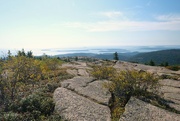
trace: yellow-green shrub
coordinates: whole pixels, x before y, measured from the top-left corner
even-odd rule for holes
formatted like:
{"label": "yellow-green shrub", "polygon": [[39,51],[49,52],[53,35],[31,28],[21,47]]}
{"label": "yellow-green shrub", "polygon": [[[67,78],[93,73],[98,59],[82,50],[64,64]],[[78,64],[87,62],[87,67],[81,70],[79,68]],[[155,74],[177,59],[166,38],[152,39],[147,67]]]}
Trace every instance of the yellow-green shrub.
{"label": "yellow-green shrub", "polygon": [[104,83],[104,87],[109,89],[109,90],[112,94],[112,100],[109,106],[110,106],[113,120],[119,119],[120,115],[123,113],[125,105],[131,96],[149,96],[150,93],[147,92],[150,91],[152,92],[157,89],[156,88],[158,85],[158,80],[154,75],[147,72],[139,72],[134,70],[130,71],[124,71],[118,72],[112,67],[101,66],[97,66],[93,68],[92,75],[97,78],[100,79],[109,79],[111,82]]}
{"label": "yellow-green shrub", "polygon": [[147,72],[140,72],[136,71],[132,70],[134,71],[122,71],[113,76],[111,80],[112,82],[113,83],[109,83],[105,84],[108,89],[117,97],[125,98],[126,101],[130,96],[138,96],[143,95],[149,90],[154,91],[158,85],[158,79],[154,76],[151,74]]}
{"label": "yellow-green shrub", "polygon": [[111,79],[116,72],[115,68],[111,67],[103,66],[94,66],[93,69],[92,73],[91,71],[92,76],[98,79]]}
{"label": "yellow-green shrub", "polygon": [[173,66],[167,66],[166,68],[171,70],[176,71],[180,70],[180,66],[175,65]]}

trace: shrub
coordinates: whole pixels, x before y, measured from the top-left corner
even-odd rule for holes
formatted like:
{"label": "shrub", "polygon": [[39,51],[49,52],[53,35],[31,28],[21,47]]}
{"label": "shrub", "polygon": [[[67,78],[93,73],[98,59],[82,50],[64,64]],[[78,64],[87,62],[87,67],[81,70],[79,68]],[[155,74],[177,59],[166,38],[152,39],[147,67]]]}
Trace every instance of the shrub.
{"label": "shrub", "polygon": [[53,99],[47,96],[47,95],[35,93],[33,94],[32,94],[27,97],[22,99],[20,102],[18,111],[23,112],[21,113],[29,112],[34,115],[32,116],[36,119],[38,119],[40,115],[45,115],[43,116],[51,115],[53,113],[54,107]]}
{"label": "shrub", "polygon": [[166,68],[171,70],[176,71],[180,70],[180,66],[179,66],[173,65],[175,66],[167,66]]}
{"label": "shrub", "polygon": [[18,121],[23,120],[23,118],[20,114],[12,112],[6,112],[8,113],[4,113],[2,116],[1,118],[0,116],[0,120],[3,121]]}
{"label": "shrub", "polygon": [[114,67],[96,66],[93,68],[92,75],[95,77],[99,79],[109,79],[111,82],[104,83],[105,88],[108,88],[112,95],[112,99],[109,106],[110,106],[112,114],[112,119],[114,120],[119,119],[120,115],[123,113],[125,105],[131,96],[149,96],[149,95],[148,91],[152,91],[150,92],[156,91],[156,87],[158,86],[158,78],[157,78],[151,74],[146,72],[139,72],[134,70],[132,71],[125,71],[117,72]]}
{"label": "shrub", "polygon": [[116,72],[115,68],[111,67],[103,66],[94,66],[93,69],[92,73],[91,71],[92,76],[93,76],[98,79],[109,79],[113,77],[113,76]]}
{"label": "shrub", "polygon": [[65,69],[60,69],[59,66],[63,62],[59,60],[54,58],[47,58],[38,59],[32,58],[32,52],[26,55],[23,50],[19,51],[19,55],[15,56],[11,56],[9,51],[9,58],[5,59],[2,62],[0,59],[0,121],[15,121],[22,120],[26,121],[43,120],[43,121],[47,120],[51,117],[58,120],[61,116],[53,116],[54,106],[52,97],[52,93],[59,85],[59,81],[71,77],[67,74]]}
{"label": "shrub", "polygon": [[158,85],[158,79],[151,74],[146,72],[141,72],[141,73],[137,71],[123,71],[119,73],[118,73],[111,79],[112,81],[112,83],[107,83],[106,87],[109,88],[109,89],[115,96],[120,98],[123,99],[127,100],[131,96],[136,96],[145,95],[146,92],[150,89],[152,91],[154,91]]}
{"label": "shrub", "polygon": [[50,83],[46,84],[47,91],[53,93],[55,89],[59,87],[60,85],[60,84],[52,82],[53,83]]}
{"label": "shrub", "polygon": [[162,79],[169,79],[178,80],[179,78],[179,76],[177,75],[170,75],[164,74],[159,77]]}
{"label": "shrub", "polygon": [[116,106],[116,108],[115,106],[111,113],[112,117],[112,121],[119,121],[120,116],[123,114],[124,110],[124,108],[120,106]]}
{"label": "shrub", "polygon": [[47,121],[61,121],[62,119],[60,115],[58,114],[54,114],[50,116],[49,115],[48,119],[45,120]]}

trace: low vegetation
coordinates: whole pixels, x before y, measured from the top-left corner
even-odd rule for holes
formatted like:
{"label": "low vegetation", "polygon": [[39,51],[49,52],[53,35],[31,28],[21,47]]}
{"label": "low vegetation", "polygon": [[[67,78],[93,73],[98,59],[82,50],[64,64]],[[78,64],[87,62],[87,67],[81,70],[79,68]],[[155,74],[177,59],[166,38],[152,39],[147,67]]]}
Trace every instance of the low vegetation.
{"label": "low vegetation", "polygon": [[[37,121],[60,121],[61,117],[54,112],[54,107],[55,105],[52,98],[52,94],[57,87],[60,86],[60,81],[73,77],[66,73],[66,69],[60,68],[60,65],[64,62],[58,58],[51,58],[46,55],[39,57],[34,57],[31,51],[25,53],[25,51],[21,50],[14,57],[9,50],[7,58],[0,60],[0,120],[5,121],[14,121],[21,120],[30,121],[28,120]],[[124,112],[124,107],[132,95],[142,100],[144,100],[162,108],[167,108],[168,110],[176,112],[176,110],[172,109],[165,104],[166,102],[165,100],[156,95],[156,90],[159,85],[158,82],[158,78],[151,74],[147,72],[139,72],[134,70],[130,71],[123,71],[119,72],[111,66],[113,62],[105,61],[102,66],[93,66],[93,70],[91,73],[92,76],[98,79],[106,79],[111,81],[107,83],[104,83],[104,87],[109,89],[112,95],[112,99],[111,100],[109,106],[111,110],[112,120],[119,120],[120,115]],[[179,66],[170,66],[166,63],[161,65],[163,66],[166,65],[166,68],[173,70],[179,70]],[[173,78],[168,75],[164,75],[160,78]],[[151,60],[149,64],[153,66],[156,64]],[[82,58],[75,57],[76,61]],[[116,52],[117,60],[118,56]]]}
{"label": "low vegetation", "polygon": [[175,71],[179,71],[180,70],[180,66],[174,65],[172,66],[168,66],[165,68]]}
{"label": "low vegetation", "polygon": [[94,66],[93,69],[92,73],[91,71],[92,76],[93,76],[98,79],[111,79],[114,75],[116,72],[115,68],[111,67],[103,66]]}
{"label": "low vegetation", "polygon": [[60,85],[60,81],[72,77],[66,73],[65,69],[58,68],[64,62],[56,58],[51,58],[44,56],[41,58],[34,58],[31,51],[26,53],[23,49],[22,51],[18,51],[18,53],[15,57],[11,55],[10,50],[8,53],[8,57],[5,59],[0,61],[0,116],[0,120],[5,121],[14,121],[21,120],[30,121],[28,120],[36,121],[34,120],[43,121],[53,121],[61,120],[61,116],[54,114],[54,107],[55,105],[52,98],[52,94],[55,89]]}
{"label": "low vegetation", "polygon": [[[100,79],[106,79],[111,80],[111,83],[105,83],[104,86],[109,89],[109,90],[112,94],[113,97],[111,101],[111,104],[109,105],[111,109],[113,120],[119,119],[120,115],[123,113],[125,105],[132,95],[133,96],[139,97],[141,96],[145,97],[147,96],[151,96],[148,94],[155,94],[152,92],[155,92],[158,85],[158,80],[156,77],[149,73],[145,72],[139,72],[134,70],[132,71],[125,71],[117,72],[113,67],[101,66],[95,66],[93,72],[92,70],[92,75],[97,78]],[[148,93],[151,92],[153,93]]]}

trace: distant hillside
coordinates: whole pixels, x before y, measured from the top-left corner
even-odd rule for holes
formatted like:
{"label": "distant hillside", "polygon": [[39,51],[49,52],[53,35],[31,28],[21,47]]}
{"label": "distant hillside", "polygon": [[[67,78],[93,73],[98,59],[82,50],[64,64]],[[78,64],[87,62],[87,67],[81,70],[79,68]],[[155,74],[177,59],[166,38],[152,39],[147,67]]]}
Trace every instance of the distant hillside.
{"label": "distant hillside", "polygon": [[[164,50],[149,52],[144,53],[136,52],[119,53],[118,52],[119,58],[120,60],[125,61],[134,62],[143,63],[147,63],[151,61],[152,60],[154,61],[156,65],[160,65],[162,63],[168,62],[170,66],[171,65],[180,65],[180,49],[173,49],[169,50]],[[68,57],[83,56],[93,58],[103,59],[107,59],[112,60],[113,58],[113,53],[105,53],[101,54],[91,53],[69,53],[71,54],[57,55],[55,56],[60,57]]]}
{"label": "distant hillside", "polygon": [[[55,56],[60,57],[71,57],[80,56],[84,56],[92,58],[105,59],[107,59],[112,60],[113,58],[113,53],[105,53],[101,54],[89,53],[71,53],[71,54],[57,55]],[[129,60],[129,58],[139,53],[137,52],[131,52],[127,53],[118,53],[119,57],[120,60],[127,61]]]}
{"label": "distant hillside", "polygon": [[152,60],[156,63],[155,64],[159,65],[159,64],[167,62],[171,65],[180,65],[180,49],[173,49],[171,50],[165,50],[150,52],[145,53],[141,53],[129,58],[129,61],[132,61],[142,63],[146,63],[150,61],[151,60]]}
{"label": "distant hillside", "polygon": [[[93,57],[101,59],[106,59],[113,60],[114,56],[113,53],[108,53],[106,54],[97,54]],[[126,61],[127,60],[128,60],[130,55],[129,54],[129,53],[124,54],[123,52],[123,54],[121,53],[118,54],[120,60]]]}

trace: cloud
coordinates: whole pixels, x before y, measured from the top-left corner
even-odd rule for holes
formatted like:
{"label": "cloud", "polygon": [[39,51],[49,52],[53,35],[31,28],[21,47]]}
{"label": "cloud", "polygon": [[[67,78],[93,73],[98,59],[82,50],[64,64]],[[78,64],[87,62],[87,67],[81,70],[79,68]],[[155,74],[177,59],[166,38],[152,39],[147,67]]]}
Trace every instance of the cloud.
{"label": "cloud", "polygon": [[107,12],[100,12],[96,14],[99,15],[104,16],[110,18],[114,18],[118,17],[123,16],[123,13],[119,11],[111,11]]}
{"label": "cloud", "polygon": [[68,23],[64,24],[65,26],[73,28],[77,28],[86,30],[92,32],[97,32],[114,31],[143,31],[160,30],[180,30],[180,23],[179,21],[167,22],[147,22],[129,21],[101,21],[103,22],[89,23],[83,23],[77,22],[73,23]]}
{"label": "cloud", "polygon": [[168,14],[170,15],[161,15],[156,17],[157,20],[162,21],[180,21],[180,15]]}
{"label": "cloud", "polygon": [[[136,21],[125,19],[120,19],[116,20],[112,19],[104,21],[94,22],[69,22],[64,24],[64,26],[71,28],[83,29],[84,30],[91,32],[99,32],[116,31],[146,31],[161,30],[176,31],[180,30],[180,16],[174,15],[161,15],[156,17],[155,16],[156,21]],[[101,13],[101,14],[110,18],[112,17],[119,16],[124,16],[122,13],[116,12],[113,13],[109,12],[105,13]]]}

